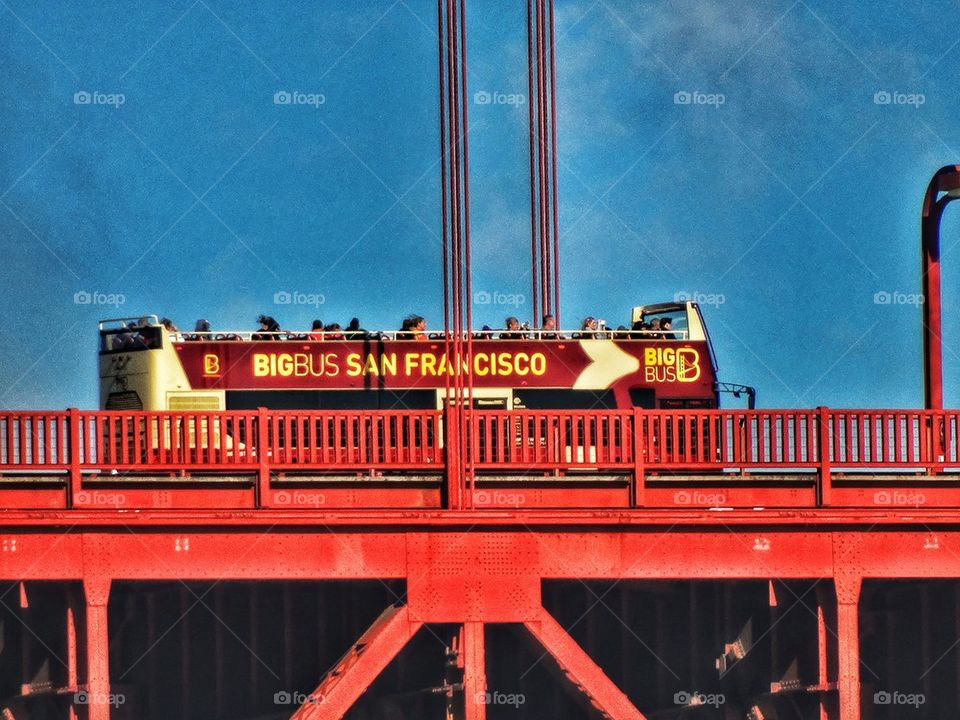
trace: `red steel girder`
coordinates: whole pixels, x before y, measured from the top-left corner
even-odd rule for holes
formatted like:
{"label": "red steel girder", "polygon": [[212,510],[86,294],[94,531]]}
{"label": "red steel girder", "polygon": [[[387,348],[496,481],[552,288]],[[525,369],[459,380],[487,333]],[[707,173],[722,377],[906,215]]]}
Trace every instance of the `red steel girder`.
{"label": "red steel girder", "polygon": [[387,608],[330,671],[321,683],[306,699],[304,703],[292,716],[290,720],[339,720],[350,708],[389,663],[403,648],[423,624],[409,618],[408,607],[395,605]]}
{"label": "red steel girder", "polygon": [[556,620],[541,606],[537,619],[523,624],[558,664],[561,670],[575,688],[579,690],[596,710],[607,720],[646,720],[644,716]]}

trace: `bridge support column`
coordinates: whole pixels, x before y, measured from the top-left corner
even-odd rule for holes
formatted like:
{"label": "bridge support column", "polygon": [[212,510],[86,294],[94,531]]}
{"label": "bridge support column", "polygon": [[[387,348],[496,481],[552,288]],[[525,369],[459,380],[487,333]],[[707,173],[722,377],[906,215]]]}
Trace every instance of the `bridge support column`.
{"label": "bridge support column", "polygon": [[462,654],[464,666],[464,680],[465,720],[486,720],[487,694],[487,685],[485,667],[485,655],[484,622],[464,622],[462,633]]}
{"label": "bridge support column", "polygon": [[840,720],[860,720],[860,697],[861,691],[860,672],[859,621],[859,603],[862,580],[859,576],[836,576],[837,608],[837,629],[839,662],[838,667],[839,715]]}
{"label": "bridge support column", "polygon": [[88,720],[109,720],[111,704],[109,669],[108,604],[111,583],[110,578],[85,578],[83,582],[85,598],[85,636],[87,675],[85,700]]}

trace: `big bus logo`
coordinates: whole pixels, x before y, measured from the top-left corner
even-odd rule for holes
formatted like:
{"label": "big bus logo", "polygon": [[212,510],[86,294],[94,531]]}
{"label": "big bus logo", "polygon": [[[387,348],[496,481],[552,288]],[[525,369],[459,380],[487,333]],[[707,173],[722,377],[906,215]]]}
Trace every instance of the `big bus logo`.
{"label": "big bus logo", "polygon": [[644,355],[644,377],[647,382],[676,382],[689,383],[694,382],[700,378],[701,372],[699,351],[692,348],[655,348],[645,348]]}
{"label": "big bus logo", "polygon": [[209,376],[216,376],[220,374],[220,359],[218,355],[214,354],[205,354],[203,357],[203,361],[204,375]]}

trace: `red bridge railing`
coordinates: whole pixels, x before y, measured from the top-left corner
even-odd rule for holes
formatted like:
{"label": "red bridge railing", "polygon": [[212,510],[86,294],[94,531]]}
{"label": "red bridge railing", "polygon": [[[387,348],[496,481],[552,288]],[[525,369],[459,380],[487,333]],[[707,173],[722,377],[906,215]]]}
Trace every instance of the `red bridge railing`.
{"label": "red bridge railing", "polygon": [[[959,412],[915,410],[818,410],[757,410],[471,411],[466,436],[464,506],[673,507],[930,505],[960,507]],[[0,508],[150,507],[445,507],[442,476],[448,439],[441,411],[260,411],[233,412],[9,412],[0,414]]]}

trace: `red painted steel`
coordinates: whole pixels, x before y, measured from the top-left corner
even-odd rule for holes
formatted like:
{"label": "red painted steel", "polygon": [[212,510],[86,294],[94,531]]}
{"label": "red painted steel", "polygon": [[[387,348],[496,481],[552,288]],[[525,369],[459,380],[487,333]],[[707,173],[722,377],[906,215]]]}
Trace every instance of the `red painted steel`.
{"label": "red painted steel", "polygon": [[[860,715],[858,598],[861,578],[960,577],[960,533],[954,531],[960,499],[957,410],[737,410],[471,411],[464,427],[460,503],[442,495],[448,461],[445,411],[11,412],[0,414],[0,502],[6,510],[0,578],[82,581],[87,599],[82,625],[72,631],[81,663],[72,660],[67,682],[90,695],[85,717],[103,720],[111,716],[106,603],[113,580],[306,579],[405,579],[408,601],[370,631],[318,689],[330,702],[304,706],[296,717],[340,717],[423,623],[464,623],[464,684],[479,693],[483,687],[483,624],[525,623],[594,706],[611,718],[643,716],[542,607],[541,584],[545,579],[834,578],[838,604],[818,612],[818,686],[822,719],[852,720]],[[837,655],[824,644],[829,622],[836,625]],[[475,702],[466,713],[482,719],[485,708]]]}
{"label": "red painted steel", "polygon": [[[0,499],[7,508],[63,509],[214,508],[450,508],[465,503],[478,509],[554,507],[839,507],[960,506],[960,489],[950,469],[959,467],[960,414],[956,411],[910,410],[738,410],[470,411],[460,458],[450,457],[444,411],[12,412],[0,414]],[[444,503],[437,482],[452,461],[465,466]]]}
{"label": "red painted steel", "polygon": [[928,186],[923,203],[921,223],[921,279],[923,298],[923,327],[922,331],[923,345],[925,406],[929,409],[942,409],[943,399],[941,280],[940,255],[940,225],[943,212],[947,204],[956,198],[952,193],[960,187],[960,165],[944,166],[934,174]]}
{"label": "red painted steel", "polygon": [[557,662],[561,670],[569,679],[571,685],[579,690],[588,700],[590,705],[606,720],[645,720],[645,716],[634,706],[623,692],[613,684],[604,672],[584,651],[559,623],[542,607],[536,620],[526,622],[525,627]]}

